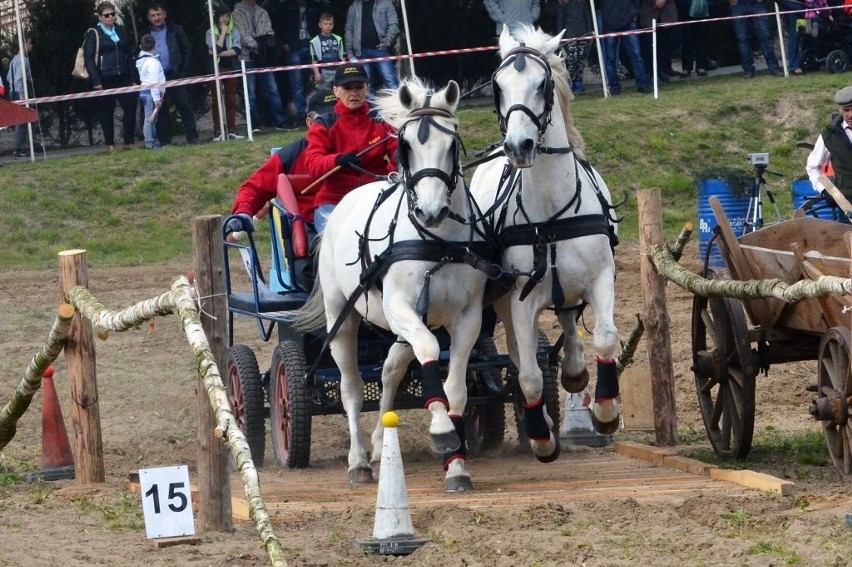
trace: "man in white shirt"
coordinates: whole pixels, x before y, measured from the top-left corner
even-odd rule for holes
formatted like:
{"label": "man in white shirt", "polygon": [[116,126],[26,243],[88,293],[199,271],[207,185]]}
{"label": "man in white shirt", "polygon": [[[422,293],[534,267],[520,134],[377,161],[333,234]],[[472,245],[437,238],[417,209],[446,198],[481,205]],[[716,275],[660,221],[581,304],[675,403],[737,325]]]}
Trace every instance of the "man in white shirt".
{"label": "man in white shirt", "polygon": [[837,91],[834,97],[834,102],[838,105],[839,115],[832,118],[831,122],[825,127],[817,140],[814,148],[807,160],[806,167],[807,174],[816,192],[820,192],[825,189],[818,180],[819,175],[826,173],[824,168],[828,163],[833,167],[835,179],[834,183],[848,200],[852,200],[852,86],[847,86]]}

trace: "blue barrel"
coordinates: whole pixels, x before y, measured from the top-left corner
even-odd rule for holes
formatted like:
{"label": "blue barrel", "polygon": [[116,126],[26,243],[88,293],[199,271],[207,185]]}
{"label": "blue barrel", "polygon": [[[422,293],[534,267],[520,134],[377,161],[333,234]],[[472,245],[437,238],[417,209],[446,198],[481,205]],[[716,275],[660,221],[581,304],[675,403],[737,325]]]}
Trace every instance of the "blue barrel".
{"label": "blue barrel", "polygon": [[[726,181],[721,179],[705,179],[699,181],[698,204],[699,257],[703,265],[706,251],[717,223],[708,199],[713,196],[717,196],[727,216],[734,233],[737,237],[741,236],[745,225],[749,202],[749,195],[736,196]],[[719,245],[714,243],[710,253],[708,267],[725,267],[725,263],[719,252]]]}
{"label": "blue barrel", "polygon": [[[819,195],[813,187],[810,179],[796,180],[791,184],[793,208],[800,209],[807,199]],[[808,215],[828,220],[837,220],[835,217],[835,208],[827,206],[822,202],[815,205],[808,213]]]}

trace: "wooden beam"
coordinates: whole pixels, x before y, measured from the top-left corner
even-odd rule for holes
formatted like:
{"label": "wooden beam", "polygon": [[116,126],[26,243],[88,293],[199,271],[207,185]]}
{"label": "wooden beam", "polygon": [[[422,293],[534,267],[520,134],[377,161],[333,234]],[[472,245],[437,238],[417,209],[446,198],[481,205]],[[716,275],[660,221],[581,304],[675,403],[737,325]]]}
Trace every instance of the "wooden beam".
{"label": "wooden beam", "polygon": [[[199,295],[202,326],[222,377],[227,375],[227,305],[224,295],[224,267],[222,249],[221,215],[209,215],[194,218],[192,223],[193,243],[193,264],[194,278]],[[228,453],[222,441],[214,436],[215,413],[199,373],[197,391],[198,423],[197,427],[198,451],[198,482],[199,494],[198,527],[201,532],[209,531],[228,532],[233,531],[229,477]]]}
{"label": "wooden beam", "polygon": [[677,444],[676,423],[676,411],[673,364],[671,350],[669,315],[666,306],[665,281],[659,274],[650,256],[653,245],[663,245],[661,193],[659,189],[645,189],[637,192],[640,229],[640,273],[643,295],[643,319],[645,327],[650,370],[652,379],[652,385],[656,442],[658,446],[672,446]]}
{"label": "wooden beam", "polygon": [[769,474],[757,472],[749,470],[733,470],[716,468],[709,471],[711,479],[731,482],[743,486],[760,490],[766,492],[774,492],[784,496],[792,494],[796,485],[792,482],[779,479]]}
{"label": "wooden beam", "polygon": [[[79,312],[75,314],[68,333],[64,350],[68,367],[69,386],[72,403],[71,415],[74,432],[75,475],[77,484],[81,485],[105,482],[105,472],[96,373],[96,356],[91,322],[81,316]],[[88,269],[85,250],[68,250],[59,253],[60,283],[61,302],[68,303],[68,291],[77,286],[88,287]]]}

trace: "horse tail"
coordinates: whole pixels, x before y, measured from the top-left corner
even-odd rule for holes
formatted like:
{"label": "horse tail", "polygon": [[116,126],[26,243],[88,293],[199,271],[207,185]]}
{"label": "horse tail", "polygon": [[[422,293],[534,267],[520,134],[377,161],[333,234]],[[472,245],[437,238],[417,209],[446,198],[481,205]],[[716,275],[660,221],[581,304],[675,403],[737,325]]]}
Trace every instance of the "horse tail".
{"label": "horse tail", "polygon": [[[307,302],[299,309],[289,313],[288,322],[292,325],[294,329],[303,333],[311,332],[320,330],[326,327],[325,305],[323,291],[319,271],[317,271],[311,293]],[[319,257],[319,249],[321,242],[318,242],[314,254],[315,259]]]}

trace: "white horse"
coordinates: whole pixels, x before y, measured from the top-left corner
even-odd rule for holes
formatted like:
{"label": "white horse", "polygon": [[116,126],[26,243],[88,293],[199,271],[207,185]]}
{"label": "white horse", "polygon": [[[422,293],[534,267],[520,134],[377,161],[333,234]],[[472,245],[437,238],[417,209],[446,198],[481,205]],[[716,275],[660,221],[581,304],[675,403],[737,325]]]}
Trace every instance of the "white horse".
{"label": "white horse", "polygon": [[547,463],[559,457],[558,437],[552,433],[553,424],[544,407],[542,373],[537,363],[537,322],[543,309],[554,305],[565,336],[561,378],[563,387],[570,392],[580,392],[590,380],[575,322],[584,301],[595,313],[594,346],[598,356],[598,374],[592,418],[598,431],[611,432],[617,428],[620,414],[616,369],[613,355],[618,345],[617,330],[613,321],[615,268],[611,243],[616,241],[609,190],[597,172],[585,161],[582,138],[573,124],[569,107],[571,98],[568,73],[558,53],[562,34],[554,38],[527,25],[520,28],[515,39],[504,26],[499,42],[502,61],[492,78],[496,110],[505,139],[502,150],[505,155],[477,167],[470,186],[478,205],[489,215],[502,251],[503,268],[518,275],[513,291],[496,301],[495,308],[506,329],[509,355],[518,368],[518,380],[525,399],[525,430],[536,458]]}
{"label": "white horse", "polygon": [[[424,404],[432,414],[429,430],[432,449],[444,455],[445,491],[471,490],[470,476],[465,469],[465,444],[463,416],[467,400],[466,378],[467,362],[480,330],[485,273],[472,267],[471,242],[482,238],[473,231],[471,199],[461,175],[456,112],[460,88],[454,81],[437,93],[418,81],[409,79],[396,91],[384,91],[375,104],[381,118],[399,130],[398,183],[375,182],[351,191],[329,215],[319,252],[317,279],[311,299],[297,314],[300,329],[320,328],[324,322],[330,337],[331,353],[341,373],[341,397],[349,424],[350,440],[348,467],[350,484],[373,482],[372,468],[362,437],[360,422],[364,386],[358,371],[356,338],[362,318],[398,336],[383,365],[380,415],[392,409],[394,395],[412,359],[419,361]],[[445,327],[451,339],[448,376],[442,388],[439,363],[440,345],[429,328]],[[383,429],[380,418],[372,436],[372,463],[380,463]]]}

